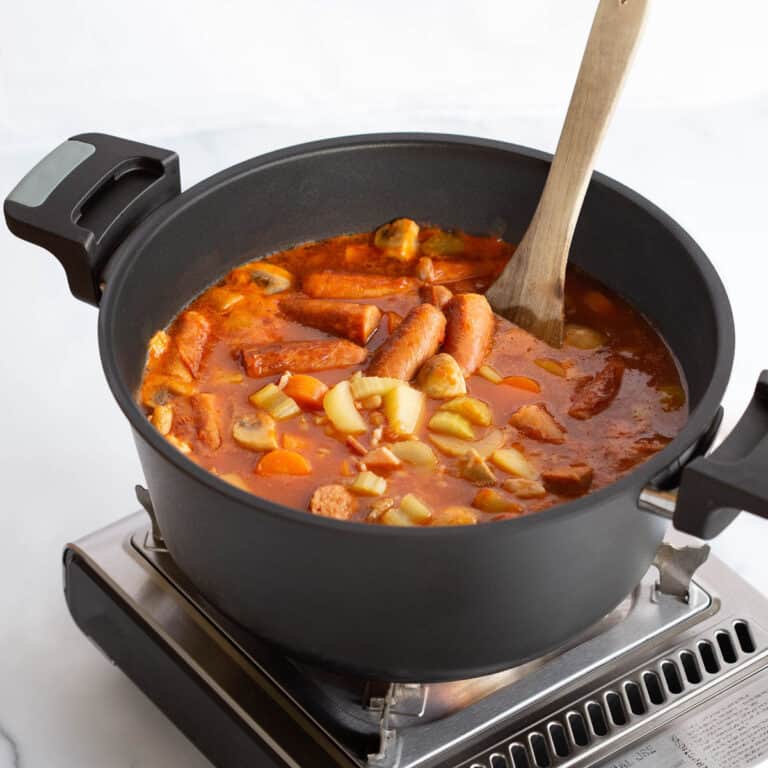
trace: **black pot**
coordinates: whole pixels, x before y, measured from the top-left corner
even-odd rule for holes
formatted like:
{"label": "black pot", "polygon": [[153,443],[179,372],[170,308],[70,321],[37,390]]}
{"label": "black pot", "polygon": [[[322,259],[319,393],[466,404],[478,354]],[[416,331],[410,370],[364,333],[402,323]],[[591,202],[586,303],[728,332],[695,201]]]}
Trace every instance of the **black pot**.
{"label": "black pot", "polygon": [[[723,287],[704,254],[681,228],[647,200],[599,174],[590,184],[570,258],[646,314],[668,342],[683,367],[689,390],[690,420],[669,446],[619,481],[588,496],[521,519],[466,528],[406,529],[341,522],[309,515],[238,490],[191,462],[156,433],[135,402],[149,338],[196,295],[239,263],[305,241],[372,228],[387,219],[403,216],[478,233],[500,232],[512,243],[520,239],[534,210],[549,167],[549,155],[507,144],[457,136],[392,134],[333,139],[274,152],[223,171],[179,195],[178,159],[174,153],[91,133],[64,143],[30,172],[4,203],[7,222],[14,234],[47,247],[63,262],[75,296],[100,305],[99,338],[104,370],[115,397],[131,423],[159,527],[172,556],[206,597],[252,632],[322,663],[390,680],[431,681],[474,676],[510,666],[556,647],[610,612],[633,588],[650,566],[667,523],[639,506],[643,489],[673,487],[682,467],[708,448],[717,425],[734,349],[732,316]],[[709,537],[725,527],[738,507],[766,515],[768,488],[764,466],[768,413],[761,388],[748,414],[714,458],[697,458],[684,471],[674,519],[679,529]]]}

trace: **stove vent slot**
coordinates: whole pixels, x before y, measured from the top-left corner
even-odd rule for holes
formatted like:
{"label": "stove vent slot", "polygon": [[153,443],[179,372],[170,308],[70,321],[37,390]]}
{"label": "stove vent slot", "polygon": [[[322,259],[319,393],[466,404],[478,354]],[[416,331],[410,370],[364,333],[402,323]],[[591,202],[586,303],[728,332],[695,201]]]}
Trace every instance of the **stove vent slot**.
{"label": "stove vent slot", "polygon": [[584,747],[588,745],[590,740],[589,735],[584,717],[579,712],[573,711],[567,714],[567,721],[569,728],[572,741],[578,747]]}
{"label": "stove vent slot", "polygon": [[530,762],[528,758],[528,753],[524,746],[520,744],[512,744],[510,748],[510,755],[512,762],[512,768],[531,768]]}
{"label": "stove vent slot", "polygon": [[676,664],[669,659],[662,661],[661,666],[662,673],[665,681],[667,689],[671,694],[676,695],[683,692],[683,686],[679,670]]}
{"label": "stove vent slot", "polygon": [[530,749],[534,764],[538,768],[550,768],[551,764],[549,753],[547,746],[545,737],[540,733],[535,731],[529,734],[529,739]]}
{"label": "stove vent slot", "polygon": [[748,654],[753,653],[756,649],[750,630],[746,622],[739,620],[734,623],[734,630],[740,647],[743,652]]}
{"label": "stove vent slot", "polygon": [[709,641],[702,641],[697,644],[697,649],[705,670],[710,674],[718,674],[720,667],[712,645]]}
{"label": "stove vent slot", "polygon": [[648,698],[653,705],[660,705],[664,703],[665,697],[658,675],[655,672],[647,671],[643,673],[642,678],[644,684],[647,692]]}
{"label": "stove vent slot", "polygon": [[691,651],[686,650],[680,653],[680,658],[686,680],[693,685],[699,684],[702,680],[701,672],[696,657]]}
{"label": "stove vent slot", "polygon": [[637,716],[645,714],[647,710],[646,704],[643,696],[641,687],[635,681],[627,681],[624,685],[624,692],[632,714]]}
{"label": "stove vent slot", "polygon": [[607,735],[608,729],[604,713],[602,707],[596,702],[592,701],[586,704],[586,710],[587,716],[592,727],[593,734],[599,737]]}
{"label": "stove vent slot", "polygon": [[704,684],[757,651],[767,646],[763,637],[757,643],[752,629],[745,620],[736,620],[729,626],[717,628],[714,632],[681,647],[671,649],[664,655],[583,699],[571,702],[566,709],[553,714],[526,731],[516,734],[463,765],[469,768],[553,768],[572,764],[583,752],[656,715],[658,710],[674,705],[676,699]]}

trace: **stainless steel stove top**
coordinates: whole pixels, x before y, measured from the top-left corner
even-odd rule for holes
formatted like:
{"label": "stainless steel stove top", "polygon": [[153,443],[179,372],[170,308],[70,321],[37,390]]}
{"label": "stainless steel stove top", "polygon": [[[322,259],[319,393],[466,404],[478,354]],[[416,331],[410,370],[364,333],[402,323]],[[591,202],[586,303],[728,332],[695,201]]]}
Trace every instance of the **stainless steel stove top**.
{"label": "stainless steel stove top", "polygon": [[[711,555],[688,585],[685,573],[686,557],[666,546],[660,558],[664,587],[685,597],[660,592],[658,570],[653,567],[633,593],[607,617],[558,652],[501,673],[456,683],[391,685],[341,675],[296,661],[243,632],[200,597],[152,535],[147,516],[138,512],[69,546],[65,554],[65,586],[70,609],[82,630],[134,679],[217,765],[368,766],[375,768],[447,766],[454,768],[549,768],[575,766],[682,768],[748,768],[768,759],[768,601]],[[688,552],[696,565],[700,552]]]}

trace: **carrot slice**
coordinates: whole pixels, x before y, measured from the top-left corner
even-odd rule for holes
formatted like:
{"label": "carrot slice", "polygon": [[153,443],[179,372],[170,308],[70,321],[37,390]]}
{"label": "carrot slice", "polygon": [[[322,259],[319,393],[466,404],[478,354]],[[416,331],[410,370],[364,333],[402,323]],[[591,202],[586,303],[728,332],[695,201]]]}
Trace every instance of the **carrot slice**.
{"label": "carrot slice", "polygon": [[509,376],[502,379],[499,383],[507,385],[534,393],[540,393],[541,388],[537,381],[531,378],[524,376]]}
{"label": "carrot slice", "polygon": [[311,473],[312,469],[311,465],[307,459],[295,451],[286,449],[275,449],[264,455],[258,463],[255,472],[260,475],[275,475],[279,474],[296,475],[306,475]]}
{"label": "carrot slice", "polygon": [[323,399],[328,389],[327,385],[315,377],[309,375],[299,374],[295,374],[289,378],[287,383],[283,390],[286,395],[292,398],[303,408],[314,410],[320,410],[323,406]]}

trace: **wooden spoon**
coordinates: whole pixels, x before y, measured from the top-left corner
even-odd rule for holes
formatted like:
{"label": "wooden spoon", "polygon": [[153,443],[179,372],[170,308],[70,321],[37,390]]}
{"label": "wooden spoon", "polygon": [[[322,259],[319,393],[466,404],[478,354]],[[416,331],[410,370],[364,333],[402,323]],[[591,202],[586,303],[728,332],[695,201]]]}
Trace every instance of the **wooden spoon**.
{"label": "wooden spoon", "polygon": [[592,26],[558,144],[540,200],[525,235],[505,269],[485,294],[494,310],[553,346],[560,347],[563,341],[563,306],[565,273],[570,244],[594,165],[597,152],[617,100],[635,48],[646,12],[648,0],[600,0]]}

